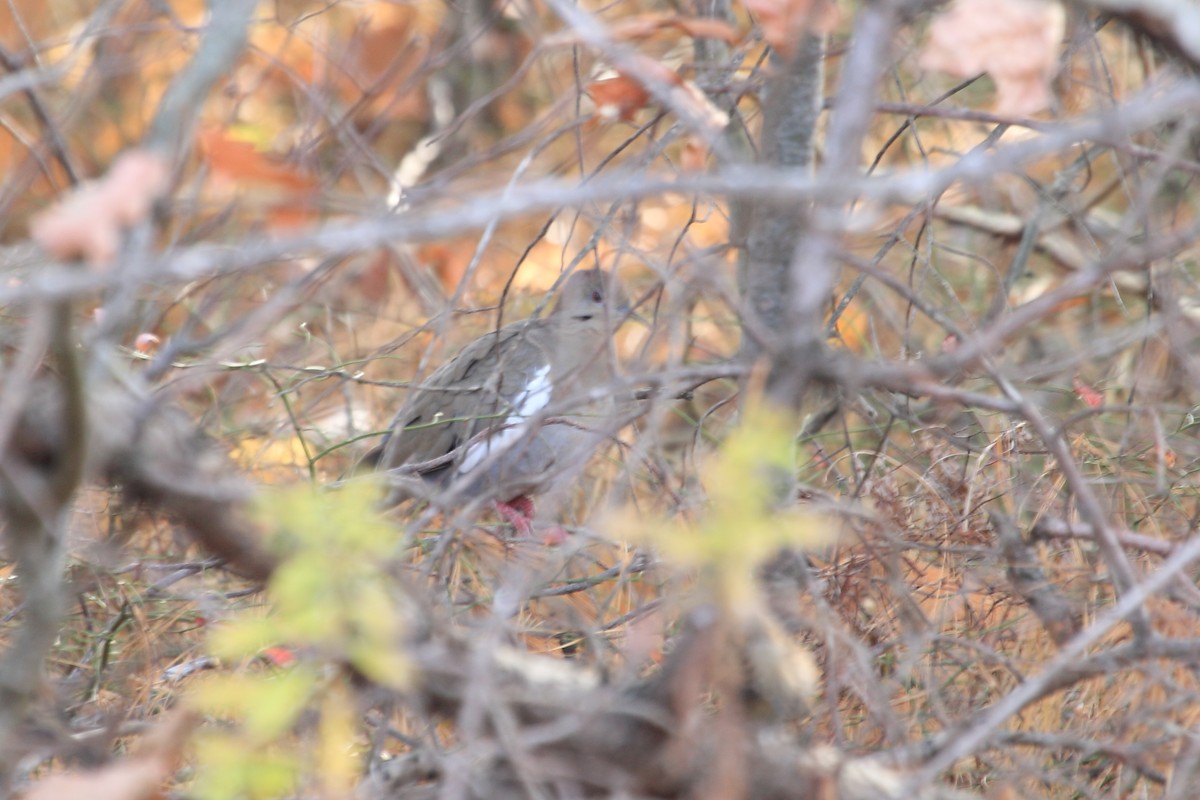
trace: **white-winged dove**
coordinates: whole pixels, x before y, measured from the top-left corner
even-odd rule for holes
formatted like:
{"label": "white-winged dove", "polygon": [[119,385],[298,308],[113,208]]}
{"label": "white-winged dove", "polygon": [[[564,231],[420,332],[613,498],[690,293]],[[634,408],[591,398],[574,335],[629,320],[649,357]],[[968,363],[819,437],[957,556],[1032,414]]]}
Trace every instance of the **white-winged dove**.
{"label": "white-winged dove", "polygon": [[575,271],[563,284],[556,304],[548,316],[516,322],[481,336],[439,367],[418,387],[392,421],[378,454],[377,469],[390,471],[389,505],[413,498],[430,498],[448,490],[450,503],[468,501],[483,494],[497,503],[498,510],[523,533],[530,532],[533,507],[529,496],[551,491],[578,474],[583,462],[601,442],[613,410],[612,394],[602,392],[612,379],[609,339],[629,311],[627,298],[616,279],[598,269]]}

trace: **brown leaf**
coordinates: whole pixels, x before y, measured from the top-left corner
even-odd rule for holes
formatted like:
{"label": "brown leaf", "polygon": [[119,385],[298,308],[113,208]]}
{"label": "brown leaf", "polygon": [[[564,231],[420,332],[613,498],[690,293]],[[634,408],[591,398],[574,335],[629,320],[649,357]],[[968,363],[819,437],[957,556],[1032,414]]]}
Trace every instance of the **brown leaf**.
{"label": "brown leaf", "polygon": [[943,71],[955,77],[966,78],[984,72],[990,74],[996,86],[997,95],[994,109],[996,113],[1025,116],[1048,107],[1052,101],[1051,81],[1058,67],[1058,54],[1065,27],[1065,14],[1061,5],[1051,0],[956,0],[954,6],[933,21],[919,63],[923,69]]}
{"label": "brown leaf", "polygon": [[691,116],[696,121],[714,132],[722,130],[728,123],[728,115],[714,105],[708,97],[691,81],[685,80],[666,66],[648,56],[634,55],[631,60],[633,67],[612,77],[595,81],[586,88],[597,107],[597,114],[603,118],[630,121],[635,113],[649,104],[652,98],[645,84],[650,82],[666,88],[673,108]]}
{"label": "brown leaf", "polygon": [[215,173],[240,181],[249,181],[277,186],[291,190],[306,190],[315,187],[314,179],[280,160],[258,150],[252,143],[231,137],[224,130],[213,128],[200,133],[198,139],[200,152]]}
{"label": "brown leaf", "polygon": [[594,81],[586,87],[586,91],[596,105],[596,113],[603,118],[627,122],[631,121],[636,113],[647,105],[650,99],[650,94],[638,80],[625,75],[618,75],[614,77]]}

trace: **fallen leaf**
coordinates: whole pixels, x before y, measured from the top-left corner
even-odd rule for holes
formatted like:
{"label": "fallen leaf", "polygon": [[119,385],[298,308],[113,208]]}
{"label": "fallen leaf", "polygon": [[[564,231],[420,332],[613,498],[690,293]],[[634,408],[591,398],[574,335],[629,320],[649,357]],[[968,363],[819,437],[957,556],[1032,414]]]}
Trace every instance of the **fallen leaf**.
{"label": "fallen leaf", "polygon": [[1065,11],[1055,0],[957,0],[951,8],[937,17],[930,26],[928,38],[919,60],[922,69],[942,71],[959,78],[968,78],[983,72],[990,74],[996,86],[995,113],[1025,116],[1049,107],[1053,98],[1051,82],[1058,68],[1058,55],[1065,28]]}

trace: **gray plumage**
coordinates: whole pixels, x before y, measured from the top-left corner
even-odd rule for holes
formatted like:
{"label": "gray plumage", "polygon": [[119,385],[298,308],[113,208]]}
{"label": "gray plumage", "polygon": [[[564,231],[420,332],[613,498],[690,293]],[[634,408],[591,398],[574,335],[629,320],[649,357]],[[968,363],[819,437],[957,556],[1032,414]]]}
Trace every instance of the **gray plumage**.
{"label": "gray plumage", "polygon": [[413,497],[430,497],[452,486],[462,490],[462,501],[486,493],[489,499],[503,501],[548,491],[574,474],[602,439],[612,412],[611,393],[592,398],[588,394],[609,384],[613,376],[608,342],[629,307],[620,285],[605,272],[594,269],[577,271],[567,279],[549,316],[519,321],[481,336],[433,372],[412,394],[389,426],[389,431],[378,452],[377,468],[391,471],[391,505]]}

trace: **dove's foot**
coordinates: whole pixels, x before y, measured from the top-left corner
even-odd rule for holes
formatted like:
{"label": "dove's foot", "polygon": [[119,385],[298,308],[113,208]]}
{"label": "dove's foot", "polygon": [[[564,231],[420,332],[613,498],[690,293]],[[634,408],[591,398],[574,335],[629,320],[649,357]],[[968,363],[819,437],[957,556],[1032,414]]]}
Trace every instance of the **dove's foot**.
{"label": "dove's foot", "polygon": [[[534,538],[534,527],[533,523],[534,505],[531,499],[524,495],[520,495],[506,502],[497,501],[494,505],[497,513],[505,521],[513,526],[518,536],[528,539]],[[568,532],[560,526],[554,525],[543,530],[541,539],[544,544],[552,546],[562,544],[568,537]]]}

